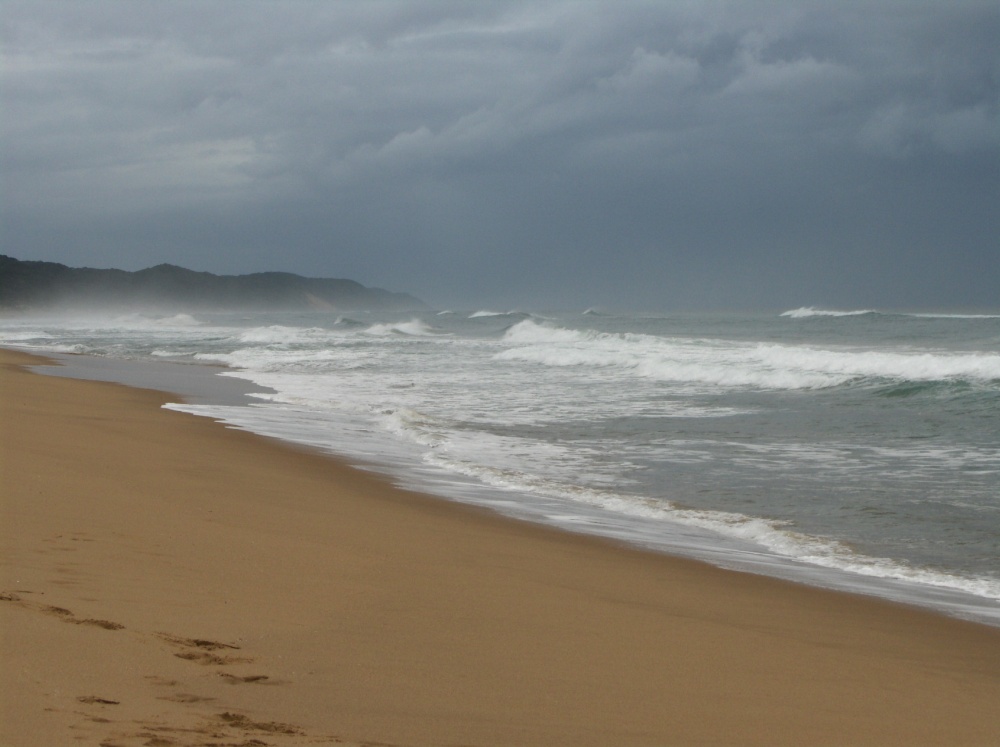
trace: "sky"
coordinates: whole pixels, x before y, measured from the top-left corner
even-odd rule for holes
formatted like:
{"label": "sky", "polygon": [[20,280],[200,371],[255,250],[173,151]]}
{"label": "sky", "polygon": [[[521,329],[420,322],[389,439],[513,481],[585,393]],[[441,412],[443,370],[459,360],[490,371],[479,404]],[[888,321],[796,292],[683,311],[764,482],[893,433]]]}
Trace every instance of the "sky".
{"label": "sky", "polygon": [[136,270],[165,262],[225,275],[274,270],[357,280],[366,285],[412,293],[438,308],[497,309],[778,310],[810,306],[851,309],[1000,309],[1000,4],[993,0],[712,1],[340,1],[65,2],[2,0],[0,21],[0,252],[21,259]]}

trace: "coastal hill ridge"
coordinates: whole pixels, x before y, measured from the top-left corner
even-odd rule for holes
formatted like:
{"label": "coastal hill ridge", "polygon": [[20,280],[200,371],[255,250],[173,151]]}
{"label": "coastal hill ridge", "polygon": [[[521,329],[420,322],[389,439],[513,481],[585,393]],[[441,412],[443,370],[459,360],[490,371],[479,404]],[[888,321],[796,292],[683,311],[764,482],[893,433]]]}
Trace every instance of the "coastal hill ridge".
{"label": "coastal hill ridge", "polygon": [[365,286],[348,279],[312,278],[284,272],[265,272],[242,275],[217,275],[168,264],[162,264],[135,272],[113,269],[75,268],[53,262],[20,260],[0,254],[0,309],[27,311],[61,308],[135,308],[167,310],[226,310],[249,309],[298,310],[346,309],[399,310],[426,309],[427,305],[413,296]]}

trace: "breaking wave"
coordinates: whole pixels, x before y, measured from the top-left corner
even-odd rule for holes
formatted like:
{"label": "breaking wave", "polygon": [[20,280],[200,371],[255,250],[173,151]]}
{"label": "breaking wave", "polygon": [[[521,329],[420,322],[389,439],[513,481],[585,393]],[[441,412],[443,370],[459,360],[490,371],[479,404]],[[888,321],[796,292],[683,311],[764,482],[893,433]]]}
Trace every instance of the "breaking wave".
{"label": "breaking wave", "polygon": [[812,307],[803,307],[796,309],[783,312],[780,316],[794,318],[825,317],[840,317],[851,316],[874,315],[880,313],[874,310],[857,310],[843,311],[819,309]]}
{"label": "breaking wave", "polygon": [[864,383],[883,385],[887,382],[962,382],[985,384],[1000,381],[1000,354],[935,352],[910,353],[849,349],[828,349],[780,344],[672,338],[638,334],[620,334],[552,327],[525,320],[510,328],[503,339],[513,346],[497,354],[497,360],[518,360],[553,366],[616,369],[640,377],[669,382],[766,389],[813,389]]}
{"label": "breaking wave", "polygon": [[913,313],[901,312],[885,312],[871,309],[857,310],[829,310],[812,307],[801,307],[801,308],[785,311],[779,316],[799,319],[817,317],[845,317],[868,316],[891,317],[903,317],[929,319],[953,319],[960,320],[983,319],[1000,319],[1000,314],[972,313],[948,313],[942,312],[938,313],[928,312]]}
{"label": "breaking wave", "polygon": [[523,318],[531,317],[531,315],[527,313],[519,311],[514,311],[498,312],[487,310],[479,310],[469,315],[469,319],[502,317]]}

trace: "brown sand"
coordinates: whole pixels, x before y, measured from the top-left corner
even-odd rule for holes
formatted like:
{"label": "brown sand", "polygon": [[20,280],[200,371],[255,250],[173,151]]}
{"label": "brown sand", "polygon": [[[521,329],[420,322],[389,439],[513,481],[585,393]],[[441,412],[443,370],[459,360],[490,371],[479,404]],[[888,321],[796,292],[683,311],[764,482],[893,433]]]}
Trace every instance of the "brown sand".
{"label": "brown sand", "polygon": [[1,745],[294,745],[307,744],[470,745],[921,744],[1000,745],[1000,630],[895,605],[717,569],[504,519],[402,490],[338,462],[190,416],[159,409],[164,395],[120,386],[42,376],[19,369],[30,357],[0,350],[0,513]]}

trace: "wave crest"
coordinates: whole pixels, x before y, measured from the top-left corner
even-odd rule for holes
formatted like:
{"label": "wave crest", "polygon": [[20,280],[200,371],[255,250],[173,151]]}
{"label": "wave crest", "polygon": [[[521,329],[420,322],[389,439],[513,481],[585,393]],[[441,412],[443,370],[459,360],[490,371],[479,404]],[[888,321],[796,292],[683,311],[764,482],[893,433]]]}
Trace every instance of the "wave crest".
{"label": "wave crest", "polygon": [[827,317],[877,316],[882,317],[905,317],[922,319],[961,320],[986,319],[1000,319],[1000,314],[978,313],[915,312],[910,313],[904,312],[885,312],[871,309],[857,310],[834,310],[820,309],[813,307],[802,307],[800,308],[786,311],[780,314],[781,317],[796,318]]}
{"label": "wave crest", "polygon": [[503,312],[498,312],[487,310],[479,310],[469,315],[469,319],[500,317],[526,318],[532,315],[527,313],[515,310]]}
{"label": "wave crest", "polygon": [[780,316],[792,318],[827,317],[840,317],[851,316],[874,315],[880,313],[876,311],[868,309],[864,310],[851,310],[845,311],[818,309],[814,307],[803,307],[783,312]]}
{"label": "wave crest", "polygon": [[518,360],[556,367],[588,367],[605,370],[611,369],[639,377],[684,384],[780,390],[827,388],[847,384],[883,385],[887,382],[964,382],[978,384],[1000,383],[1000,355],[983,353],[909,352],[889,352],[843,348],[829,349],[781,344],[657,337],[652,335],[574,330],[540,324],[527,319],[511,327],[502,339],[513,346],[497,354],[497,360]]}

